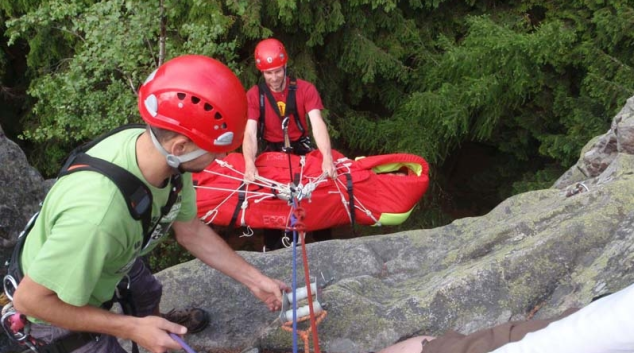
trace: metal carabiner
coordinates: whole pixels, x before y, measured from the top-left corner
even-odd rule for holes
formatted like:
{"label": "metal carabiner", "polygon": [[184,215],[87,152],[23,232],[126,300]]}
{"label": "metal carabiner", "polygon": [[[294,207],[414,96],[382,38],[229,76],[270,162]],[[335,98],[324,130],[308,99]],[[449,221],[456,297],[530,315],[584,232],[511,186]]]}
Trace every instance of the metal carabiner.
{"label": "metal carabiner", "polygon": [[[29,341],[28,341],[30,329],[29,322],[25,320],[23,316],[12,308],[0,317],[0,321],[5,332],[11,339],[18,343],[22,344],[24,343],[28,345]],[[14,323],[9,322],[17,315],[18,315],[17,320],[20,320],[22,327],[18,328],[14,328]]]}
{"label": "metal carabiner", "polygon": [[[18,285],[16,280],[10,275],[8,274],[4,277],[3,282],[3,289],[6,296],[10,301],[13,301],[13,294],[17,289]],[[8,287],[11,286],[12,288]]]}
{"label": "metal carabiner", "polygon": [[291,153],[292,151],[292,147],[290,142],[290,138],[288,132],[288,128],[290,121],[290,120],[288,116],[283,119],[281,126],[283,131],[284,139],[284,145],[282,148],[283,152],[287,153]]}

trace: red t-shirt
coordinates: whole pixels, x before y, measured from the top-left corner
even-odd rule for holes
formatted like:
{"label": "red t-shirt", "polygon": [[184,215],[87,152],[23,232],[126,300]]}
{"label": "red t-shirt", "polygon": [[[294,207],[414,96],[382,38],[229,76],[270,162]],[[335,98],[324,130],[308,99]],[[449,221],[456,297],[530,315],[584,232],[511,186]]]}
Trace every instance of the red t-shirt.
{"label": "red t-shirt", "polygon": [[[306,117],[308,112],[314,109],[323,109],[323,104],[318,92],[313,84],[297,78],[297,85],[296,98],[297,110],[302,125],[304,129],[308,129],[307,121]],[[265,117],[264,140],[271,142],[283,142],[283,131],[281,125],[282,120],[272,107],[265,93],[264,97],[265,103]],[[248,107],[248,119],[259,120],[260,113],[259,100],[259,90],[257,84],[249,89],[247,93]],[[289,80],[287,76],[286,86],[284,92],[271,92],[277,103],[281,114],[284,114],[288,92]],[[301,130],[297,127],[294,116],[291,116],[288,130],[291,141],[297,141],[302,135]]]}

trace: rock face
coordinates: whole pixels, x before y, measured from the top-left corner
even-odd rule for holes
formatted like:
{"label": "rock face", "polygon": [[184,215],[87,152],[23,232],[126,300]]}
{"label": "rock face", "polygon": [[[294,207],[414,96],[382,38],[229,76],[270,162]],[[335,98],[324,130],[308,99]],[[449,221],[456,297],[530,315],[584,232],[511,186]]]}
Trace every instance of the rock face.
{"label": "rock face", "polygon": [[[418,334],[438,335],[450,328],[465,333],[511,320],[554,316],[569,307],[587,304],[593,297],[618,290],[634,282],[634,97],[615,118],[610,130],[587,145],[577,165],[572,168],[550,189],[525,193],[506,200],[485,216],[458,220],[444,227],[348,240],[336,240],[307,245],[311,275],[318,275],[321,270],[335,275],[335,282],[324,289],[321,301],[327,302],[327,316],[318,327],[321,350],[329,352],[357,352],[376,351],[405,337]],[[286,351],[292,346],[292,335],[281,329],[276,313],[271,313],[240,284],[195,260],[158,273],[165,290],[161,310],[192,305],[201,306],[210,311],[213,319],[211,327],[201,333],[186,337],[190,344],[199,350],[232,349],[239,351],[252,347]],[[268,253],[241,253],[245,258],[270,276],[291,283],[293,257],[290,249]],[[300,257],[297,261],[298,274],[304,274]],[[301,275],[297,283],[304,283]]]}
{"label": "rock face", "polygon": [[[46,188],[43,178],[34,168],[29,165],[25,155],[17,144],[7,138],[0,126],[0,259],[0,276],[4,277],[6,273],[5,261],[10,257],[18,235],[34,212],[38,210],[39,204],[45,196]],[[15,347],[8,342],[5,335],[0,333],[0,353],[11,349]]]}
{"label": "rock face", "polygon": [[[466,333],[506,321],[525,318],[535,312],[537,317],[548,317],[559,313],[568,307],[588,303],[593,297],[620,289],[634,281],[634,176],[634,156],[621,155],[612,162],[618,164],[610,174],[601,174],[610,182],[593,184],[589,191],[566,197],[566,191],[554,189],[526,193],[505,201],[486,216],[459,220],[445,227],[342,241],[330,241],[308,245],[308,257],[313,276],[321,270],[335,274],[336,281],[324,289],[323,298],[328,304],[328,315],[318,327],[322,349],[328,352],[355,352],[376,351],[404,337],[419,333],[438,334],[450,328]],[[290,334],[280,329],[274,313],[270,313],[243,287],[195,260],[161,272],[159,276],[164,284],[163,310],[186,305],[202,306],[212,313],[212,327],[187,339],[200,349],[229,348],[243,349],[250,345],[273,349],[288,349],[292,343]],[[290,284],[292,259],[290,249],[269,253],[242,253],[244,257],[267,274]],[[299,274],[304,272],[299,261]]]}
{"label": "rock face", "polygon": [[[18,235],[33,213],[37,211],[40,203],[43,199],[47,189],[43,179],[39,172],[29,165],[25,155],[17,144],[7,138],[0,127],[0,186],[0,241],[0,255],[1,265],[9,257]],[[4,266],[0,266],[0,276],[6,274]]]}
{"label": "rock face", "polygon": [[[482,217],[460,219],[445,227],[346,240],[336,240],[306,245],[311,275],[316,276],[323,272],[334,276],[334,281],[323,290],[320,302],[326,303],[327,315],[318,327],[321,351],[347,353],[376,351],[401,339],[416,334],[438,335],[449,328],[466,333],[507,321],[530,317],[549,317],[560,313],[568,307],[584,305],[596,296],[621,289],[634,281],[634,97],[615,118],[609,131],[590,142],[583,150],[579,162],[559,179],[553,188],[521,194],[510,198]],[[238,352],[253,347],[279,351],[290,351],[293,336],[280,328],[278,313],[271,313],[243,286],[194,259],[157,274],[165,286],[161,311],[189,306],[203,307],[212,314],[212,326],[198,334],[186,336],[187,342],[199,352],[234,350]],[[5,163],[0,164],[0,180],[10,186],[2,189],[0,211],[0,233],[6,240],[14,238],[41,198],[41,177],[29,167],[16,145],[2,137],[0,141],[0,156]],[[267,253],[241,252],[242,256],[268,275],[291,284],[293,257],[291,248]],[[299,287],[304,285],[301,254],[296,261]],[[15,179],[13,174],[22,174],[22,179]]]}
{"label": "rock face", "polygon": [[598,176],[606,170],[619,154],[634,154],[634,118],[634,96],[628,100],[626,104],[613,120],[609,131],[605,134],[597,137],[592,140],[582,149],[581,156],[576,165],[568,171],[555,183],[554,187],[559,188],[565,187],[577,182],[581,182]]}

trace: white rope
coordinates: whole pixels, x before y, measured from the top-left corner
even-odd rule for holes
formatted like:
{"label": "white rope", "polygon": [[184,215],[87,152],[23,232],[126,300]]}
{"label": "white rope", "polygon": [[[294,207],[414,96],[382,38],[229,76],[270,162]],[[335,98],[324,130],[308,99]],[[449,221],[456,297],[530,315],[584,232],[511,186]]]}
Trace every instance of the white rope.
{"label": "white rope", "polygon": [[[275,197],[290,203],[294,195],[298,201],[306,199],[312,201],[312,193],[323,183],[327,182],[327,175],[323,173],[317,177],[306,177],[308,183],[302,184],[301,182],[304,178],[304,169],[306,162],[305,156],[300,156],[300,182],[293,190],[292,182],[285,185],[273,180],[258,175],[250,184],[271,189],[276,193],[244,190],[245,196],[244,200],[240,206],[242,211],[241,220],[241,226],[247,226],[247,232],[241,236],[253,236],[253,230],[246,224],[245,220],[250,198],[250,201],[256,204],[268,199]],[[219,176],[225,177],[243,182],[235,189],[231,189],[208,186],[194,186],[197,188],[218,191],[228,192],[230,194],[213,209],[208,211],[201,219],[209,225],[219,213],[219,208],[231,198],[243,185],[245,179],[208,170],[204,170],[204,172]],[[379,221],[372,215],[372,212],[363,205],[355,195],[352,200],[346,200],[345,195],[341,188],[347,189],[347,185],[342,181],[337,178],[333,180],[337,189],[336,193],[340,194],[340,200],[348,216],[350,223],[352,223],[352,216],[350,208],[350,202],[354,200],[354,208],[363,213],[373,220],[376,224],[380,225]],[[350,174],[351,159],[344,157],[335,161],[335,167],[338,174]],[[232,171],[239,175],[244,176],[244,173],[237,170],[228,162],[221,160],[215,160],[219,165]],[[292,208],[289,208],[286,228],[289,228],[290,217],[292,213]],[[329,193],[335,193],[335,191],[329,191]],[[211,219],[207,220],[209,216]]]}
{"label": "white rope", "polygon": [[[206,224],[210,225],[218,214],[219,214],[218,209],[220,205],[214,209],[210,210],[200,219],[203,220]],[[207,219],[208,217],[210,217],[212,218],[207,221]]]}
{"label": "white rope", "polygon": [[253,229],[249,226],[247,224],[246,228],[246,232],[244,232],[238,237],[250,237],[254,235],[254,233]]}
{"label": "white rope", "polygon": [[[244,181],[244,173],[236,169],[230,164],[223,160],[217,159],[214,161],[222,167],[226,168],[237,174],[242,176],[241,178],[205,169],[203,172],[219,176],[227,177],[227,178],[240,181]],[[273,180],[262,177],[258,175],[255,180],[248,183],[267,188],[275,189],[279,183]],[[259,180],[262,183],[258,183]]]}
{"label": "white rope", "polygon": [[[350,200],[346,201],[345,197],[340,187],[340,186],[347,189],[347,185],[345,185],[341,180],[337,179],[335,181],[335,186],[337,187],[337,191],[340,195],[341,202],[345,209],[351,224],[352,222],[352,216],[350,210]],[[364,206],[362,202],[355,196],[353,196],[354,204],[354,208],[359,210],[365,214],[374,221],[375,224],[380,225],[379,221],[372,215],[371,211]],[[346,173],[350,174],[350,168],[349,168],[351,164],[347,163],[340,163],[341,169],[346,170]]]}
{"label": "white rope", "polygon": [[[224,189],[230,192],[230,194],[213,209],[209,210],[201,219],[207,224],[209,224],[214,220],[218,213],[219,208],[225,203],[237,192],[239,188],[235,190]],[[212,219],[208,221],[206,221],[206,217],[213,215]],[[209,189],[206,187],[201,187],[201,188],[205,189]]]}
{"label": "white rope", "polygon": [[241,209],[242,213],[240,221],[241,226],[245,226],[246,225],[245,220],[246,211],[248,207],[248,197],[247,192],[248,194],[248,188],[246,188],[245,192],[244,190],[245,196],[245,198],[243,202],[242,201]]}
{"label": "white rope", "polygon": [[[234,193],[238,191],[241,186],[235,189],[231,189],[223,188],[208,186],[195,186],[195,188],[208,190],[221,191],[225,191],[233,194]],[[270,195],[270,193],[266,192],[261,192],[253,191],[250,193],[254,194],[265,195]]]}

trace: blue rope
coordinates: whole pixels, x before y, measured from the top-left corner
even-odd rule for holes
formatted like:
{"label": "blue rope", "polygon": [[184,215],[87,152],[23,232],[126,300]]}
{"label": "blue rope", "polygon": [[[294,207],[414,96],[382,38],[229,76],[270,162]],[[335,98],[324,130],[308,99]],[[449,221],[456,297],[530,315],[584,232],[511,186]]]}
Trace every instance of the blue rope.
{"label": "blue rope", "polygon": [[[293,262],[292,267],[292,286],[293,316],[293,353],[298,353],[297,334],[297,302],[296,298],[297,280],[297,232],[294,228],[293,233],[293,252],[292,258]],[[291,215],[291,225],[293,229],[297,220],[293,211]],[[296,207],[295,200],[293,197],[293,208],[295,211]]]}
{"label": "blue rope", "polygon": [[188,353],[196,353],[181,337],[173,333],[168,334],[176,341],[180,344],[183,349]]}

